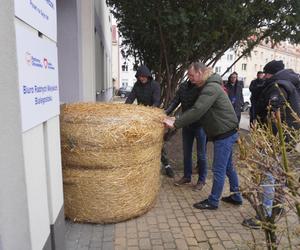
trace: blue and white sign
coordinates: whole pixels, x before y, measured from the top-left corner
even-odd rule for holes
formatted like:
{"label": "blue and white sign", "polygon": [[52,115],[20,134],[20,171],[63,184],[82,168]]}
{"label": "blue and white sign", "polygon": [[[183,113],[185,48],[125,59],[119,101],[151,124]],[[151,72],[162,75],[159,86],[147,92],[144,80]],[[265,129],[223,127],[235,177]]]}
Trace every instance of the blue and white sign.
{"label": "blue and white sign", "polygon": [[56,0],[14,0],[15,10],[15,16],[19,18],[42,33],[50,38],[55,41],[57,41],[57,28],[56,5]]}
{"label": "blue and white sign", "polygon": [[21,108],[22,122],[22,130],[25,131],[59,114],[59,92],[58,77],[57,48],[55,43],[46,38],[41,38],[38,36],[36,31],[18,20],[17,19],[15,24],[16,30],[17,51],[18,65],[19,91]]}

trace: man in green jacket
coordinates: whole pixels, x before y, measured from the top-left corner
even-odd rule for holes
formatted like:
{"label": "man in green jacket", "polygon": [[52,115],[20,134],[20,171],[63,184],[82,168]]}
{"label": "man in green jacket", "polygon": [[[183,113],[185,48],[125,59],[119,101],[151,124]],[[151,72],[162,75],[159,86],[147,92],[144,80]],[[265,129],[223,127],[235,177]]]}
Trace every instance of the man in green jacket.
{"label": "man in green jacket", "polygon": [[221,87],[222,80],[220,76],[212,73],[212,69],[206,67],[203,63],[195,62],[188,67],[188,76],[190,81],[201,88],[199,96],[192,108],[185,112],[177,118],[169,117],[164,120],[165,126],[169,128],[181,128],[198,121],[204,129],[209,140],[213,141],[214,147],[214,156],[212,169],[213,173],[213,184],[211,193],[207,199],[194,204],[194,207],[198,209],[209,209],[213,210],[218,208],[219,200],[221,197],[225,181],[225,173],[229,179],[231,195],[222,198],[222,201],[237,205],[242,205],[242,198],[239,192],[239,185],[238,176],[232,164],[232,158],[233,146],[238,138],[237,130],[238,126],[238,120],[229,98]]}

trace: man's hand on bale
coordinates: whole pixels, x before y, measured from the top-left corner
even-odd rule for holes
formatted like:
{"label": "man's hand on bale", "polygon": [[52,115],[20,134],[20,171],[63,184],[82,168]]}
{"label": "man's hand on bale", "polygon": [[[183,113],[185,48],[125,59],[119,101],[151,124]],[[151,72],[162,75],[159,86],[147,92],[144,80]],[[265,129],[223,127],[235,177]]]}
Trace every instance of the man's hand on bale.
{"label": "man's hand on bale", "polygon": [[176,117],[167,117],[165,118],[164,118],[163,122],[166,128],[174,128],[175,118]]}

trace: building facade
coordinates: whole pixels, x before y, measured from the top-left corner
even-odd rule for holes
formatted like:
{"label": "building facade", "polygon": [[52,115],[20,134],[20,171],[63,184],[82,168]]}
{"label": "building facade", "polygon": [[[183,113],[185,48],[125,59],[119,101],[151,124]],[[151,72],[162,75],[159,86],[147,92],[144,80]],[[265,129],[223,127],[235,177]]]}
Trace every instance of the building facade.
{"label": "building facade", "polygon": [[[253,49],[249,57],[245,57],[241,59],[234,65],[230,71],[223,76],[223,80],[227,80],[228,76],[234,71],[238,73],[239,79],[244,81],[244,85],[245,87],[249,86],[252,80],[256,78],[257,71],[263,71],[263,68],[266,63],[272,60],[282,60],[285,65],[285,68],[289,68],[294,70],[296,72],[300,73],[300,46],[293,45],[287,42],[282,42],[274,47],[269,43],[262,43]],[[227,51],[217,63],[214,68],[215,72],[222,74],[239,56],[240,50],[235,51],[231,49]]]}

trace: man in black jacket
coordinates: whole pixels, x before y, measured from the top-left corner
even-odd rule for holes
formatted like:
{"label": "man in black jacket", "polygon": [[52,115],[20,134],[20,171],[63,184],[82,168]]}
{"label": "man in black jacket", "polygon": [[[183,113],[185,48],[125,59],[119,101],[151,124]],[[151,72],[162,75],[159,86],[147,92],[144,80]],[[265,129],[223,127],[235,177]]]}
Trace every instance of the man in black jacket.
{"label": "man in black jacket", "polygon": [[132,104],[137,98],[137,103],[146,106],[150,106],[159,107],[160,105],[160,88],[159,83],[153,80],[151,73],[147,66],[143,65],[137,69],[137,72],[135,76],[137,79],[136,83],[135,83],[131,92],[125,102],[127,104]]}
{"label": "man in black jacket", "polygon": [[257,77],[255,80],[251,81],[251,83],[249,87],[249,89],[251,93],[250,102],[251,100],[250,115],[250,125],[251,127],[254,121],[255,123],[256,117],[256,111],[257,99],[261,92],[264,86],[264,74],[262,71],[258,71],[257,73]]}
{"label": "man in black jacket", "polygon": [[[158,107],[160,106],[160,87],[159,83],[153,80],[151,73],[147,66],[141,65],[137,70],[136,76],[137,80],[131,92],[125,102],[127,104],[132,104],[137,98],[137,103],[140,105]],[[165,146],[163,146],[162,152],[161,161],[164,166],[165,170],[167,176],[172,178],[174,177],[174,173],[170,165],[168,160]]]}
{"label": "man in black jacket", "polygon": [[[193,143],[196,138],[197,145],[197,158],[198,180],[196,184],[193,189],[195,191],[200,191],[206,183],[207,170],[206,147],[206,135],[204,131],[198,121],[194,123],[182,128],[182,142],[183,146],[184,166],[184,176],[173,184],[177,186],[189,183],[191,183],[192,169],[192,159]],[[200,93],[201,89],[195,85],[189,80],[181,84],[169,106],[166,110],[166,114],[169,115],[181,104],[182,114],[186,111],[191,108],[197,99]]]}
{"label": "man in black jacket", "polygon": [[[256,98],[256,109],[255,111],[259,124],[267,124],[270,113],[280,111],[281,118],[288,126],[296,129],[300,129],[300,126],[296,119],[292,114],[292,112],[289,108],[285,108],[287,102],[294,112],[300,116],[300,97],[299,93],[300,83],[299,75],[290,69],[284,69],[283,61],[279,61],[273,60],[265,65],[264,69],[265,77],[265,82],[262,89],[261,88],[260,93]],[[277,207],[273,206],[275,190],[274,186],[275,180],[272,173],[266,173],[263,190],[262,201],[262,205],[267,217],[271,217]],[[253,218],[243,220],[243,225],[252,228],[260,228],[260,222]],[[272,124],[274,134],[277,135],[277,129],[275,124]],[[290,137],[286,136],[286,141],[288,141]]]}

